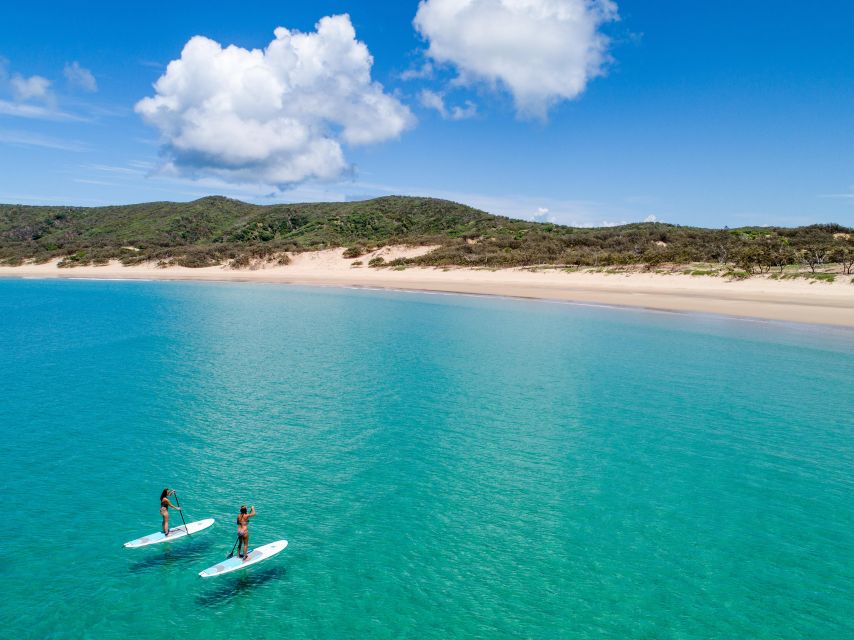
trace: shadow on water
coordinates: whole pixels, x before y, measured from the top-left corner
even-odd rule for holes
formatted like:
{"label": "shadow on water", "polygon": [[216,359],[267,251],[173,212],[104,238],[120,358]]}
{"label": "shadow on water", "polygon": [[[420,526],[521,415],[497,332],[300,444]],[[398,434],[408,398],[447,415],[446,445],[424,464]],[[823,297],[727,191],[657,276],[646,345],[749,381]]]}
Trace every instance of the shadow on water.
{"label": "shadow on water", "polygon": [[205,593],[199,595],[196,600],[201,606],[210,607],[218,607],[238,597],[275,580],[284,578],[287,574],[287,568],[281,567],[272,567],[260,570],[242,572],[235,576],[225,576],[218,578],[219,582],[216,587]]}
{"label": "shadow on water", "polygon": [[151,554],[130,564],[128,568],[132,573],[143,572],[155,568],[183,562],[196,558],[209,550],[213,545],[214,541],[210,539],[204,540],[199,539],[182,545],[178,548],[168,547],[159,552],[148,552]]}

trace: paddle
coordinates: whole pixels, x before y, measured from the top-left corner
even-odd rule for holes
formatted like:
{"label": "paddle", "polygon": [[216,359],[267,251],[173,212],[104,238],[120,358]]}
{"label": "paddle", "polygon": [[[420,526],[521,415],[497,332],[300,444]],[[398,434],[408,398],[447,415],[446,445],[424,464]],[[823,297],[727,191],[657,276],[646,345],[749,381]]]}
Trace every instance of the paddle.
{"label": "paddle", "polygon": [[178,497],[177,492],[173,492],[173,496],[174,495],[176,500],[176,504],[179,508],[179,512],[181,516],[187,535],[189,536],[191,535],[187,526],[186,522],[184,518],[183,510],[180,509],[180,502]]}
{"label": "paddle", "polygon": [[230,553],[228,554],[227,559],[233,558],[234,552],[240,540],[240,537],[238,536],[234,545]]}

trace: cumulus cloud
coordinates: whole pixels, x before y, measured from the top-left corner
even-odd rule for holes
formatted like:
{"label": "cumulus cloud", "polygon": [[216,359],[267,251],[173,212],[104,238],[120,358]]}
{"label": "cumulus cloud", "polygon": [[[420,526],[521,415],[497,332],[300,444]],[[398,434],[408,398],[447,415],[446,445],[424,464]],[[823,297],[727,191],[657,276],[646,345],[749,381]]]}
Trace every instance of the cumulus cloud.
{"label": "cumulus cloud", "polygon": [[557,221],[556,217],[552,215],[549,208],[543,207],[538,207],[536,213],[531,215],[530,219],[535,222],[546,223],[556,223]]}
{"label": "cumulus cloud", "polygon": [[600,30],[603,24],[618,19],[617,4],[612,0],[421,0],[414,22],[415,27],[428,42],[427,55],[438,63],[453,65],[458,73],[457,82],[464,84],[483,82],[510,90],[519,116],[544,118],[555,103],[576,98],[584,91],[590,79],[602,75],[609,60],[608,50],[609,40]]}
{"label": "cumulus cloud", "polygon": [[425,89],[420,92],[419,97],[419,102],[426,108],[432,109],[438,112],[443,119],[458,120],[467,119],[473,117],[477,114],[477,107],[472,101],[466,101],[464,106],[455,105],[449,108],[446,104],[444,94]]}
{"label": "cumulus cloud", "polygon": [[0,58],[0,90],[7,91],[11,90],[12,100],[0,99],[0,115],[22,118],[61,121],[85,121],[85,118],[60,110],[57,105],[56,97],[51,89],[51,81],[41,76],[35,75],[27,77],[17,73],[8,78],[8,83],[4,82],[5,66],[4,61]]}
{"label": "cumulus cloud", "polygon": [[90,92],[97,92],[97,82],[91,71],[83,67],[76,61],[70,63],[66,63],[64,67],[64,75],[69,84],[77,88]]}
{"label": "cumulus cloud", "polygon": [[659,222],[657,216],[653,215],[648,215],[643,221],[643,222],[648,223],[654,223]]}
{"label": "cumulus cloud", "polygon": [[51,80],[39,75],[26,76],[19,73],[10,73],[9,62],[6,58],[0,57],[0,94],[10,95],[11,99],[0,98],[0,115],[22,118],[58,121],[87,121],[87,118],[63,111],[59,108],[57,98],[53,90]]}
{"label": "cumulus cloud", "polygon": [[17,73],[12,76],[10,83],[15,99],[23,101],[35,99],[38,100],[47,100],[51,98],[51,90],[50,92],[51,81],[41,76],[35,75],[29,77],[25,77]]}
{"label": "cumulus cloud", "polygon": [[371,78],[372,57],[366,45],[358,40],[348,15],[341,15],[320,19],[313,33],[302,33],[277,27],[274,40],[263,50],[249,50],[232,45],[225,47],[207,37],[195,36],[186,43],[179,60],[173,60],[154,86],[157,95],[138,101],[135,111],[160,131],[168,167],[181,175],[213,175],[229,181],[263,183],[284,187],[309,179],[334,179],[347,169],[343,145],[366,145],[395,138],[415,121],[410,111]]}

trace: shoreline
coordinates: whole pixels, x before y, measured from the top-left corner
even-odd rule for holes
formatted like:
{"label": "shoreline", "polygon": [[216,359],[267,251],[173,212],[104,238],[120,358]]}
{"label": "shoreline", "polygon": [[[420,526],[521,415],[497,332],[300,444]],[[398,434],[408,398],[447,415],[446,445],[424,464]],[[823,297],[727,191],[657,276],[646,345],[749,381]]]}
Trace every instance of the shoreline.
{"label": "shoreline", "polygon": [[[233,269],[221,266],[198,268],[172,267],[160,268],[150,264],[127,266],[114,262],[107,265],[58,268],[54,262],[0,268],[0,278],[37,279],[176,280],[210,282],[245,282],[383,289],[406,291],[496,296],[524,299],[560,301],[673,312],[685,312],[776,321],[854,328],[854,289],[850,277],[844,276],[834,283],[793,280],[773,280],[759,276],[743,281],[732,281],[718,277],[675,274],[566,272],[554,270],[530,271],[521,269],[483,270],[460,268],[449,269],[410,267],[402,270],[355,267],[341,256],[342,249],[294,255],[292,264],[285,266],[263,265],[248,269]],[[393,256],[407,252],[400,248],[385,248],[385,254]]]}

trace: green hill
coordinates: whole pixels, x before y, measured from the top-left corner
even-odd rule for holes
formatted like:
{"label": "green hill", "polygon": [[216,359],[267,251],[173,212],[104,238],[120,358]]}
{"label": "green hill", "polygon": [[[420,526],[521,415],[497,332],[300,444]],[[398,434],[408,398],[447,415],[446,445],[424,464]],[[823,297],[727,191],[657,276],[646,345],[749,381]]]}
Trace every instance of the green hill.
{"label": "green hill", "polygon": [[353,258],[371,248],[391,244],[439,245],[439,249],[413,261],[421,264],[503,266],[549,264],[574,265],[646,264],[704,262],[755,263],[758,267],[797,261],[810,251],[826,261],[851,248],[852,229],[833,224],[793,228],[764,227],[716,230],[655,223],[634,224],[615,227],[587,229],[509,219],[445,200],[410,197],[385,197],[361,202],[255,205],[220,197],[209,197],[186,203],[163,202],[91,208],[81,207],[0,205],[0,262],[7,264],[63,258],[63,265],[97,263],[116,258],[128,263],[153,260],[189,266],[207,266],[233,260],[236,267],[255,259],[287,261],[285,253],[345,246]]}

